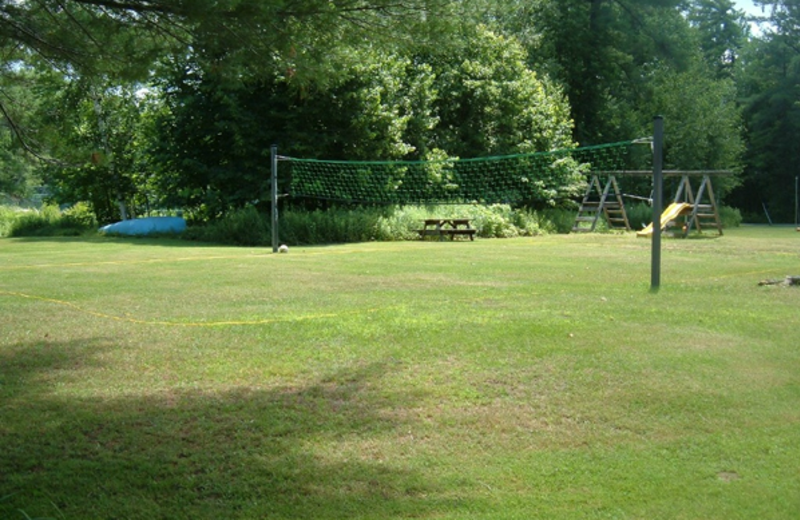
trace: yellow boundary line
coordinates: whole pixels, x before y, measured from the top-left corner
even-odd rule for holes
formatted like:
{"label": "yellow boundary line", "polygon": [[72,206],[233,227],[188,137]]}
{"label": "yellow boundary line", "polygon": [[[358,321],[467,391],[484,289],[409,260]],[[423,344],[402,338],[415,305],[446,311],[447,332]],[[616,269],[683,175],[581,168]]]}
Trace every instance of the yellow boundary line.
{"label": "yellow boundary line", "polygon": [[328,313],[312,315],[254,320],[234,320],[207,322],[177,322],[162,320],[147,320],[118,316],[86,309],[67,301],[15,292],[0,290],[0,295],[10,296],[44,302],[64,306],[85,314],[98,318],[143,325],[152,325],[176,327],[212,327],[264,325],[276,323],[304,321],[320,319],[333,319],[347,314],[374,313],[383,309],[369,309],[365,311],[357,311],[337,313]]}

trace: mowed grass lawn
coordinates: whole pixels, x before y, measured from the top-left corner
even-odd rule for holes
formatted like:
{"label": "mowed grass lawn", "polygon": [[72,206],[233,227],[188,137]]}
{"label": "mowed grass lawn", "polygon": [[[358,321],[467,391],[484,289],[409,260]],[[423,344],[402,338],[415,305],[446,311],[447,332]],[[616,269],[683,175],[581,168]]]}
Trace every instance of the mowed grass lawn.
{"label": "mowed grass lawn", "polygon": [[285,256],[262,249],[205,247],[183,242],[105,239],[0,239],[0,518],[122,519],[677,518],[798,518],[800,509],[800,287],[758,286],[759,280],[800,274],[800,234],[792,228],[742,227],[717,238],[664,239],[662,290],[650,293],[650,241],[627,233],[450,242],[377,243],[291,249]]}

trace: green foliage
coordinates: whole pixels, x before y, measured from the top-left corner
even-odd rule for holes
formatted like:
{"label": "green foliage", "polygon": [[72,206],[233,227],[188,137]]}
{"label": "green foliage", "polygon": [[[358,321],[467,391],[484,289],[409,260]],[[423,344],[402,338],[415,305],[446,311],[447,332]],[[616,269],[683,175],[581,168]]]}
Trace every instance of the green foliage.
{"label": "green foliage", "polygon": [[[276,73],[243,82],[231,81],[193,61],[178,64],[162,84],[167,109],[156,118],[151,138],[157,170],[158,191],[168,195],[166,205],[188,208],[213,219],[232,209],[267,199],[269,191],[268,143],[279,143],[280,155],[338,160],[441,159],[552,150],[572,146],[568,104],[561,90],[526,68],[524,51],[513,41],[480,27],[471,29],[468,37],[453,44],[453,53],[428,51],[410,52],[388,52],[370,48],[353,48],[340,59],[340,69],[334,77],[298,87],[290,75]],[[426,175],[437,184],[447,184],[447,172],[432,165]]]}
{"label": "green foliage", "polygon": [[[575,139],[582,145],[610,142],[636,137],[637,123],[631,113],[638,104],[642,89],[649,79],[645,71],[656,62],[680,69],[692,52],[688,23],[680,12],[678,0],[641,0],[637,2],[618,2],[607,0],[541,0],[534,2],[506,1],[485,2],[484,18],[499,25],[504,32],[520,38],[528,52],[531,67],[562,85],[571,105],[571,116],[575,123]],[[648,114],[647,121],[655,114]]]}
{"label": "green foliage", "polygon": [[[478,18],[520,40],[527,51],[530,66],[562,87],[570,101],[575,137],[580,145],[604,143],[652,135],[652,116],[663,115],[666,122],[665,154],[670,167],[689,169],[739,169],[743,150],[742,125],[735,86],[730,79],[743,22],[736,13],[727,9],[728,0],[703,0],[694,3],[692,26],[685,15],[687,4],[676,0],[644,0],[637,2],[619,2],[608,0],[540,0],[533,2],[503,0],[477,3]],[[651,156],[642,156],[638,168],[650,168]],[[720,188],[723,196],[735,185],[734,181]],[[726,74],[716,74],[724,58]],[[712,53],[720,53],[711,64],[707,63]],[[729,25],[720,28],[712,24],[713,20]]]}
{"label": "green foliage", "polygon": [[[280,223],[280,242],[292,245],[301,245],[366,242],[378,239],[378,224],[384,214],[384,210],[371,208],[351,209],[332,208],[324,210],[304,211],[286,211],[282,216]],[[392,239],[392,236],[382,236],[381,239]]]}
{"label": "green foliage", "polygon": [[739,209],[728,206],[722,206],[718,208],[720,218],[723,228],[732,228],[739,227],[743,221],[742,215]]}
{"label": "green foliage", "polygon": [[438,122],[433,131],[436,146],[446,151],[449,155],[466,158],[490,155],[498,155],[547,151],[572,146],[572,125],[567,101],[562,91],[546,78],[542,79],[526,65],[527,54],[514,38],[500,36],[483,26],[472,28],[462,28],[463,34],[450,50],[456,57],[430,56],[437,79],[433,84],[438,94],[435,103]]}
{"label": "green foliage", "polygon": [[743,12],[735,9],[734,3],[730,0],[693,0],[689,12],[689,20],[697,30],[700,49],[709,67],[714,71],[716,76],[731,78],[734,74],[736,62],[741,48],[745,44],[746,25]]}
{"label": "green foliage", "polygon": [[638,231],[644,228],[652,222],[653,211],[651,205],[643,203],[634,203],[632,204],[626,204],[625,208],[629,223],[634,231]]}
{"label": "green foliage", "polygon": [[0,117],[0,194],[6,194],[16,197],[25,197],[30,195],[33,188],[39,184],[35,161],[27,148],[35,121],[36,108],[40,102],[32,86],[33,76],[30,71],[18,65],[13,71],[4,71],[4,64],[0,64],[0,109],[2,113]]}
{"label": "green foliage", "polygon": [[98,222],[93,210],[89,204],[85,202],[78,202],[62,212],[61,218],[65,223],[65,225],[73,225],[76,227],[90,229],[98,227]]}
{"label": "green foliage", "polygon": [[532,207],[554,207],[568,204],[585,190],[585,177],[590,170],[620,170],[626,166],[631,142],[623,142],[599,147],[561,149],[548,152],[499,156],[461,160],[440,159],[432,161],[326,161],[291,158],[287,164],[291,181],[289,192],[293,197],[332,201],[386,204],[458,204],[471,203],[496,204],[501,203]]}
{"label": "green foliage", "polygon": [[511,238],[519,236],[535,236],[543,233],[545,228],[536,212],[519,209],[514,209],[508,205],[495,204],[490,206],[474,205],[465,207],[465,213],[478,231],[476,236],[487,238]]}
{"label": "green foliage", "polygon": [[[698,63],[697,68],[681,72],[658,68],[652,71],[651,92],[649,98],[640,111],[640,120],[646,120],[646,114],[659,114],[664,116],[666,140],[664,162],[666,168],[688,170],[717,169],[738,170],[744,149],[740,109],[737,104],[737,88],[730,79],[713,79],[703,64]],[[715,188],[722,198],[737,182],[736,178],[722,177],[715,180]]]}
{"label": "green foliage", "polygon": [[[422,220],[429,218],[469,218],[481,238],[506,238],[520,236],[533,236],[551,232],[569,232],[568,228],[559,223],[575,216],[568,210],[551,209],[538,212],[498,204],[488,206],[480,205],[406,206],[394,208],[331,208],[324,210],[287,209],[280,214],[280,242],[295,245],[413,240],[418,239]],[[92,211],[86,203],[79,203],[61,213],[56,206],[45,206],[41,211],[29,210],[23,211],[0,205],[0,236],[76,236],[91,232],[98,227]],[[193,224],[181,235],[181,239],[239,246],[267,246],[272,243],[268,216],[261,214],[251,205],[212,222]]]}
{"label": "green foliage", "polygon": [[[746,26],[730,0],[641,0],[633,3],[610,0],[478,0],[463,2],[365,0],[354,8],[350,3],[304,0],[290,3],[259,0],[112,2],[42,0],[38,2],[5,2],[0,14],[15,23],[0,28],[6,64],[0,65],[1,107],[8,123],[0,126],[0,190],[22,195],[43,177],[55,202],[88,201],[101,224],[160,208],[180,208],[205,221],[215,221],[231,211],[268,200],[268,146],[276,142],[282,155],[331,159],[448,159],[547,150],[581,144],[604,143],[650,135],[652,115],[663,114],[667,121],[666,165],[675,168],[740,169],[743,149],[740,106],[745,105],[748,134],[746,185],[732,200],[751,214],[764,202],[778,221],[793,218],[792,189],[797,141],[797,8],[789,1],[767,2],[775,30],[742,47]],[[545,196],[524,203],[539,208],[575,196],[574,167],[556,187],[547,186]],[[434,185],[448,185],[452,173],[443,161],[426,172]],[[37,164],[24,149],[35,143],[34,151],[59,160]],[[718,186],[718,198],[725,199],[738,182],[735,178]],[[153,76],[155,85],[145,90],[133,80]],[[281,179],[280,192],[287,193],[288,179]]]}
{"label": "green foliage", "polygon": [[[333,207],[322,210],[286,209],[280,213],[279,234],[281,243],[292,245],[306,245],[387,241],[417,240],[423,220],[430,218],[469,218],[479,238],[508,238],[522,236],[534,236],[557,230],[557,225],[549,219],[559,213],[552,210],[541,212],[513,208],[508,205],[475,205],[405,206],[389,208],[349,208]],[[182,235],[183,239],[241,246],[268,246],[272,243],[268,215],[260,214],[254,207],[250,206],[209,223],[193,225]]]}
{"label": "green foliage", "polygon": [[542,221],[543,228],[550,232],[562,234],[566,234],[570,233],[575,223],[577,208],[572,209],[560,207],[561,208],[546,208],[539,211]]}
{"label": "green foliage", "polygon": [[11,222],[8,236],[14,237],[51,236],[80,236],[94,231],[96,227],[96,221],[86,205],[80,205],[73,210],[62,213],[56,205],[46,205],[40,210],[29,210],[20,214]]}
{"label": "green foliage", "polygon": [[105,224],[136,216],[140,209],[147,210],[150,197],[154,203],[160,202],[151,193],[148,174],[149,160],[145,155],[144,134],[148,128],[144,123],[148,113],[154,109],[150,98],[137,92],[138,87],[134,85],[112,85],[99,82],[80,81],[68,82],[51,74],[43,74],[36,88],[41,95],[40,125],[47,130],[48,152],[60,160],[46,162],[42,168],[42,175],[49,188],[51,200],[61,204],[71,204],[77,201],[87,201],[99,222]]}
{"label": "green foliage", "polygon": [[33,4],[22,2],[4,3],[0,8],[3,17],[13,19],[14,23],[0,26],[0,42],[9,48],[16,48],[25,59],[33,63],[40,61],[54,67],[86,74],[112,74],[122,77],[144,78],[156,52],[165,50],[168,42],[173,42],[174,29],[168,29],[169,19],[177,20],[177,2],[169,0],[156,0],[143,5],[132,3],[121,5],[114,2],[99,2],[79,0],[46,0]]}
{"label": "green foliage", "polygon": [[775,6],[774,10],[769,9],[772,29],[761,37],[752,39],[743,50],[743,67],[740,73],[740,88],[744,101],[744,117],[748,130],[743,187],[734,194],[733,202],[749,216],[764,218],[764,205],[775,222],[795,222],[795,183],[798,175],[797,159],[800,154],[800,72],[800,50],[797,46],[800,36],[800,11],[793,2],[767,2]]}
{"label": "green foliage", "polygon": [[401,158],[414,148],[405,141],[407,128],[428,129],[433,125],[426,99],[431,76],[430,67],[412,63],[411,59],[364,51],[359,60],[347,61],[335,78],[300,91],[289,79],[273,75],[246,83],[232,83],[211,71],[200,70],[197,63],[185,64],[171,76],[163,88],[167,91],[166,109],[156,120],[151,142],[158,172],[156,183],[161,193],[168,194],[166,204],[192,209],[208,218],[215,218],[234,208],[268,198],[269,143],[281,143],[280,154],[337,159],[350,158]]}
{"label": "green foliage", "polygon": [[[0,25],[0,44],[5,52],[20,54],[30,62],[40,61],[57,68],[86,76],[141,80],[152,72],[152,64],[160,56],[180,56],[193,51],[232,76],[243,75],[278,63],[321,72],[332,70],[324,67],[323,50],[331,50],[341,39],[363,41],[368,34],[377,42],[391,39],[395,32],[386,29],[399,20],[402,33],[424,35],[416,29],[425,15],[435,16],[438,3],[424,0],[411,0],[400,6],[389,0],[367,0],[354,7],[346,2],[329,2],[325,0],[300,0],[287,7],[285,3],[273,0],[152,0],[145,2],[122,2],[87,0],[41,0],[37,2],[5,2],[0,4],[0,16],[14,22]],[[370,29],[376,26],[385,28],[380,38]]]}
{"label": "green foliage", "polygon": [[[420,13],[434,13],[427,1],[408,1],[402,6],[388,5],[386,0],[367,0],[353,10],[345,5],[318,0],[297,1],[287,12],[283,3],[248,0],[182,2],[167,0],[139,3],[93,2],[80,0],[44,1],[31,5],[23,1],[0,6],[0,18],[14,20],[14,24],[0,26],[0,46],[8,63],[0,66],[0,81],[35,66],[48,81],[22,92],[35,92],[43,101],[32,136],[20,142],[28,146],[35,142],[38,154],[56,158],[45,171],[54,202],[71,203],[77,200],[89,200],[100,222],[112,222],[170,202],[168,195],[176,193],[175,199],[189,199],[191,209],[205,208],[207,219],[256,200],[260,194],[254,188],[263,173],[263,148],[254,129],[264,127],[264,118],[251,127],[235,126],[235,139],[200,143],[210,156],[217,155],[226,172],[236,171],[226,177],[211,162],[198,163],[213,171],[214,185],[198,195],[207,185],[182,180],[174,193],[172,182],[151,183],[152,161],[143,152],[145,140],[158,141],[151,131],[156,124],[145,115],[139,80],[151,75],[156,57],[164,64],[192,56],[197,70],[206,65],[227,85],[245,82],[256,84],[286,72],[298,85],[285,98],[297,98],[315,72],[320,85],[337,76],[337,66],[325,63],[346,54],[334,50],[345,40],[363,41],[363,25],[382,24],[409,15],[418,19],[403,24],[404,34],[419,24]],[[3,142],[8,130],[0,126],[0,190],[19,190],[22,169],[10,165]],[[1,83],[5,96],[0,102],[1,111],[18,135],[27,128],[14,109],[27,105]],[[221,117],[215,123],[223,128],[232,122],[218,106],[227,107],[237,115],[243,114],[218,90],[219,104],[209,109]],[[246,168],[229,157],[241,157],[241,136],[252,135],[255,140]],[[373,59],[353,59],[365,69],[357,72],[367,79],[384,68]],[[397,114],[389,112],[377,116],[387,127],[373,130],[392,134]],[[205,173],[184,162],[179,164],[190,178]],[[375,106],[375,95],[362,100],[361,106]],[[371,38],[373,47],[383,38]],[[168,168],[165,177],[176,171]]]}
{"label": "green foliage", "polygon": [[20,208],[4,205],[0,205],[0,237],[8,236],[16,220],[22,216],[24,211],[31,211],[29,210],[24,210]]}
{"label": "green foliage", "polygon": [[182,234],[182,238],[189,240],[194,240],[241,246],[262,246],[267,244],[270,239],[269,229],[267,223],[254,206],[249,206],[233,211],[220,218],[210,222],[190,227]]}
{"label": "green foliage", "polygon": [[552,229],[552,225],[537,212],[512,208],[508,205],[474,205],[442,205],[420,206],[411,205],[385,209],[331,210],[310,212],[287,211],[282,218],[280,232],[281,240],[289,244],[313,244],[318,243],[413,240],[420,239],[417,230],[421,228],[423,220],[431,218],[469,218],[479,238],[507,238],[519,236],[534,236]]}

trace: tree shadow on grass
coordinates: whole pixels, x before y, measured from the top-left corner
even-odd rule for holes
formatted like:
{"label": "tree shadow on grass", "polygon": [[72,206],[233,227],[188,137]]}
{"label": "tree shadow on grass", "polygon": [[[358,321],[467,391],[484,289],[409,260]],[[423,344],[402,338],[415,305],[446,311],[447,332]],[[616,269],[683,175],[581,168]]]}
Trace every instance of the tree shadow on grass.
{"label": "tree shadow on grass", "polygon": [[443,498],[437,485],[415,470],[386,463],[357,449],[352,456],[337,448],[391,435],[405,425],[388,412],[392,407],[410,405],[414,394],[381,387],[382,377],[393,367],[390,361],[336,370],[316,380],[291,388],[244,388],[217,392],[178,390],[165,394],[102,399],[87,397],[65,397],[53,387],[52,373],[68,367],[92,364],[94,369],[105,369],[96,356],[112,342],[100,339],[89,342],[50,344],[44,353],[41,344],[17,344],[0,348],[0,518],[30,517],[163,519],[192,518],[273,518],[277,519],[404,518],[430,515],[458,508],[453,499]]}

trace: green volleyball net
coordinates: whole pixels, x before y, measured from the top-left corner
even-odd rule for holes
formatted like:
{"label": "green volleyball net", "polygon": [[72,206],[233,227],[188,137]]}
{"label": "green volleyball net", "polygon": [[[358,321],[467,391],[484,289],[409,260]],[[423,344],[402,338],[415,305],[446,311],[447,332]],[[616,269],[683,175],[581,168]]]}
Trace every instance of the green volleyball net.
{"label": "green volleyball net", "polygon": [[280,157],[282,164],[288,164],[290,174],[289,195],[293,197],[372,204],[425,204],[502,203],[517,204],[558,202],[578,195],[585,187],[586,176],[596,171],[618,171],[626,168],[633,140],[617,143],[536,153],[466,159],[452,159],[433,161],[333,161]]}

